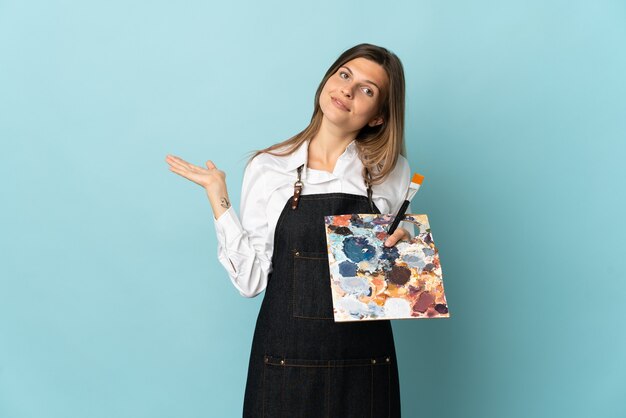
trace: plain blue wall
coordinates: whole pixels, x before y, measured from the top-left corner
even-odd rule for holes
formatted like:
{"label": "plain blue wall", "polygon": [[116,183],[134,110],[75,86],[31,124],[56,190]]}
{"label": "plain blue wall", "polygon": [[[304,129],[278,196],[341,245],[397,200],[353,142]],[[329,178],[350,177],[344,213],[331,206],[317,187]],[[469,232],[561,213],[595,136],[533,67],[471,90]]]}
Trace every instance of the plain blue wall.
{"label": "plain blue wall", "polygon": [[407,148],[412,169],[427,176],[413,208],[428,215],[440,253],[451,319],[393,322],[399,358],[404,416],[449,418],[626,417],[626,315],[624,191],[626,144],[626,3],[622,1],[350,1],[342,2],[162,2],[0,1],[0,114],[2,211],[0,305],[0,417],[14,418],[239,417],[252,335],[262,296],[249,300],[238,295],[217,259],[212,213],[203,189],[169,171],[164,157],[171,152],[199,165],[211,158],[226,173],[232,199],[237,209],[246,152],[283,140],[301,130],[310,119],[315,89],[328,66],[345,49],[363,41],[382,45],[397,53],[404,63],[407,80]]}

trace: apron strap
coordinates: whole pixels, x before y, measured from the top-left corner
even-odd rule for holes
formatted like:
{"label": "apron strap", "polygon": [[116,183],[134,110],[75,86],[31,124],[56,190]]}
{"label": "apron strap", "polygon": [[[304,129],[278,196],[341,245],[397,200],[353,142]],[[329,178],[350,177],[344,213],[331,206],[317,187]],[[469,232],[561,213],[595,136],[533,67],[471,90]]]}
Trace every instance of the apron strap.
{"label": "apron strap", "polygon": [[366,176],[364,179],[364,182],[367,188],[367,193],[371,211],[373,213],[375,212],[372,197],[373,191],[372,193],[371,176],[366,166],[365,170]]}
{"label": "apron strap", "polygon": [[294,184],[294,192],[291,209],[294,210],[297,208],[299,202],[299,198],[301,193],[303,184],[301,181],[301,174],[304,164],[303,164],[297,168],[298,177],[295,183]]}
{"label": "apron strap", "polygon": [[[301,178],[301,174],[304,164],[303,164],[297,168],[297,179],[294,185],[294,193],[291,206],[292,210],[298,209],[297,208],[303,185]],[[367,188],[367,193],[371,211],[373,213],[375,212],[373,202],[372,196],[373,194],[371,182],[371,177],[369,171],[365,167],[366,176],[364,179],[365,184]]]}

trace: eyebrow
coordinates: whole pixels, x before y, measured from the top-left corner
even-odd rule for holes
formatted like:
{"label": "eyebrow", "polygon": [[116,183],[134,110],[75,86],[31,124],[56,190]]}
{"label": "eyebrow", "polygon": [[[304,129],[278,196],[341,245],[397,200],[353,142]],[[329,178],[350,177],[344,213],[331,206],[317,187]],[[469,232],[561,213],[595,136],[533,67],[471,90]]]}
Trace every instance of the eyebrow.
{"label": "eyebrow", "polygon": [[[365,82],[373,84],[379,91],[381,90],[379,86],[374,82],[370,80],[364,80]],[[352,76],[353,74],[352,70],[348,67],[344,65],[339,68],[345,68],[349,71]]]}

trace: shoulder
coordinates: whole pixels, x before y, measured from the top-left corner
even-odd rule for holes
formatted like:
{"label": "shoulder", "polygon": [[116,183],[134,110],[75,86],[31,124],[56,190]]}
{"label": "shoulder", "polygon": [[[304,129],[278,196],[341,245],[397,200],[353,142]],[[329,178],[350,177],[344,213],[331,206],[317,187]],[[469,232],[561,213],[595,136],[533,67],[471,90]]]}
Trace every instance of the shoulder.
{"label": "shoulder", "polygon": [[394,167],[389,173],[387,177],[384,182],[384,184],[390,183],[391,184],[398,184],[401,189],[410,182],[411,171],[409,163],[406,157],[400,154],[399,153],[396,163]]}
{"label": "shoulder", "polygon": [[[247,163],[246,169],[257,170],[271,170],[269,171],[276,170],[283,171],[287,168],[289,160],[290,155],[280,156],[264,152],[259,154]],[[281,148],[274,151],[276,152],[281,152],[284,150]]]}
{"label": "shoulder", "polygon": [[400,154],[399,153],[398,157],[394,170],[395,170],[402,169],[400,170],[410,171],[409,163],[406,157]]}
{"label": "shoulder", "polygon": [[387,206],[386,210],[392,211],[397,209],[403,200],[410,183],[411,176],[410,167],[407,159],[403,156],[399,155],[395,165],[385,178],[382,183],[373,186],[374,195],[385,200]]}
{"label": "shoulder", "polygon": [[261,153],[248,162],[244,174],[244,181],[248,183],[263,183],[264,193],[271,194],[275,191],[284,187],[288,184],[293,183],[295,174],[294,161],[291,157],[291,155],[279,156],[267,153]]}
{"label": "shoulder", "polygon": [[245,169],[245,175],[250,176],[259,177],[272,172],[276,170],[281,168],[281,161],[278,160],[279,157],[276,157],[266,153],[261,153],[253,158],[247,162]]}

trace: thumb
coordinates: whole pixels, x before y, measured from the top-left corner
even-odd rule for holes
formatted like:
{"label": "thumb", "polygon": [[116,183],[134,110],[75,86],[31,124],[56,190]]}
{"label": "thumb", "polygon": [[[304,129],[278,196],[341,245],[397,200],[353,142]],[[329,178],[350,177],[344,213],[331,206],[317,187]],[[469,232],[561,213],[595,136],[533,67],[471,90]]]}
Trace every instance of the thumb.
{"label": "thumb", "polygon": [[393,232],[394,233],[388,236],[388,237],[384,243],[384,245],[388,247],[396,245],[397,242],[401,240],[405,237],[405,232],[402,228],[398,228]]}
{"label": "thumb", "polygon": [[207,160],[206,165],[208,169],[215,169],[216,167],[214,163],[210,160]]}
{"label": "thumb", "polygon": [[397,242],[398,240],[397,229],[394,233],[388,236],[384,243],[385,246],[388,247],[394,246]]}

